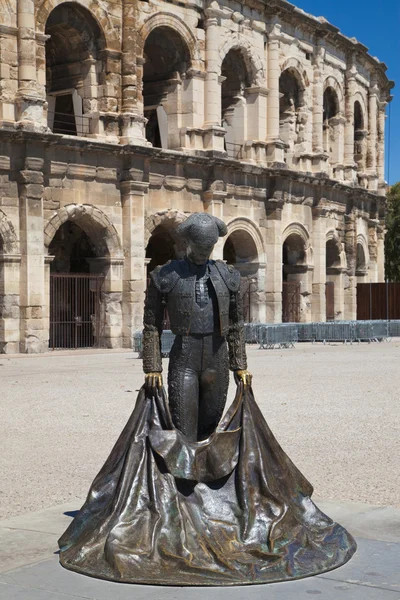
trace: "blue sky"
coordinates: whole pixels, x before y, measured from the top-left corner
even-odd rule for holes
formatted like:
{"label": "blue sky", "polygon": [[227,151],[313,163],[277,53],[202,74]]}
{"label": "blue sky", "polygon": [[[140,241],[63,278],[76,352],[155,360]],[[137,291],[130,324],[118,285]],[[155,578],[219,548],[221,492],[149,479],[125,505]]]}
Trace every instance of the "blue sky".
{"label": "blue sky", "polygon": [[[390,106],[387,110],[388,117],[386,123],[386,179],[392,184],[400,180],[400,0],[327,0],[290,0],[293,4],[315,16],[323,16],[336,26],[346,35],[350,37],[355,37],[369,49],[370,54],[376,56],[388,66],[387,76],[396,82],[396,87],[392,91],[393,99]],[[388,160],[389,156],[389,125],[390,127],[390,165]]]}

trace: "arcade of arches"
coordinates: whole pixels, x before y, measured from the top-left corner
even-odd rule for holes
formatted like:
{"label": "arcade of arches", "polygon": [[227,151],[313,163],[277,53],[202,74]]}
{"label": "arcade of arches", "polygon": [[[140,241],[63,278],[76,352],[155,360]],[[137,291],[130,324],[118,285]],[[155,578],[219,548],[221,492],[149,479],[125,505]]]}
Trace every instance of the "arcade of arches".
{"label": "arcade of arches", "polygon": [[212,258],[233,263],[241,274],[245,320],[268,322],[349,319],[356,317],[356,283],[384,281],[385,180],[384,176],[385,112],[392,86],[383,64],[368,54],[364,47],[325,22],[283,4],[277,9],[243,1],[240,14],[232,1],[212,2],[205,11],[195,3],[138,3],[124,11],[109,2],[26,2],[11,0],[5,3],[0,44],[1,91],[0,112],[0,352],[43,352],[50,347],[81,346],[131,347],[134,333],[142,328],[144,296],[149,272],[157,265],[184,254],[183,246],[174,236],[174,227],[191,213],[206,211],[227,223],[228,237],[217,242]]}

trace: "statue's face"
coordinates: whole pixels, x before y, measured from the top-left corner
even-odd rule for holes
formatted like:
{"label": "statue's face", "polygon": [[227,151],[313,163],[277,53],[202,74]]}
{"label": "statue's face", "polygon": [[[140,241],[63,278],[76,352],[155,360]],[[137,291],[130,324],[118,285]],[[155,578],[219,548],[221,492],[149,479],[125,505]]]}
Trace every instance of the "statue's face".
{"label": "statue's face", "polygon": [[198,265],[205,264],[209,258],[213,250],[215,244],[211,244],[205,240],[203,243],[196,243],[190,240],[187,240],[186,253],[190,261]]}

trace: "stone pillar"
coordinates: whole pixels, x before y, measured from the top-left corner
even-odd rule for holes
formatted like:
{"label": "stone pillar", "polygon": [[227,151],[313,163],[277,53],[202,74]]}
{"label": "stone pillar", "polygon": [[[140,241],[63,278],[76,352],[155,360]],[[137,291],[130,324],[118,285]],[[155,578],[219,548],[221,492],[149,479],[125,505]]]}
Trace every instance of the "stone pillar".
{"label": "stone pillar", "polygon": [[345,180],[354,183],[357,181],[357,166],[354,159],[354,100],[357,87],[356,82],[357,69],[355,63],[355,57],[352,53],[346,74],[345,112],[344,155],[344,172]]}
{"label": "stone pillar", "polygon": [[267,149],[267,161],[272,164],[276,163],[280,164],[284,164],[284,151],[287,145],[280,140],[279,124],[280,96],[279,89],[280,69],[279,60],[281,29],[281,24],[276,23],[271,26],[268,36],[267,49],[267,84],[268,88],[267,105],[267,134],[266,139],[268,144]]}
{"label": "stone pillar", "polygon": [[368,148],[367,163],[369,179],[369,190],[373,191],[377,191],[377,118],[378,100],[379,88],[378,90],[376,75],[374,74],[371,78],[369,93],[369,127]]}
{"label": "stone pillar", "polygon": [[220,42],[220,24],[219,19],[214,9],[207,9],[205,11],[207,18],[205,22],[206,33],[205,40],[206,75],[205,84],[205,97],[204,101],[205,113],[204,129],[206,129],[207,133],[204,138],[204,149],[211,150],[224,151],[224,139],[225,131],[221,126],[221,84],[223,79],[220,75],[220,60],[218,50]]}
{"label": "stone pillar", "polygon": [[205,108],[204,104],[206,72],[191,68],[186,74],[186,78],[183,82],[182,89],[182,113],[181,117],[182,121],[182,127],[180,131],[180,148],[187,150],[203,150],[203,127],[205,116]]}
{"label": "stone pillar", "polygon": [[145,250],[145,205],[149,184],[141,181],[129,180],[121,182],[122,219],[123,227],[123,245],[125,259],[123,273],[122,321],[123,325],[122,331],[123,347],[131,348],[134,332],[142,329],[143,317],[144,295],[146,287]]}
{"label": "stone pillar", "polygon": [[378,190],[381,195],[386,195],[385,168],[385,132],[386,110],[387,102],[380,102],[378,108],[379,108],[378,117],[378,144],[377,163],[378,185]]}
{"label": "stone pillar", "polygon": [[[94,71],[96,78],[87,76],[86,80],[88,99],[96,98],[95,102],[89,101],[94,105],[98,104],[96,108],[91,108],[87,115],[90,119],[90,134],[100,139],[107,138],[108,142],[118,143],[120,141],[119,134],[119,122],[120,116],[118,112],[121,102],[120,92],[121,88],[121,68],[122,52],[109,49],[103,49],[99,56],[102,62],[102,70],[99,76],[100,86],[97,85],[97,75]],[[95,61],[95,70],[99,62]]]}
{"label": "stone pillar", "polygon": [[269,199],[267,209],[267,219],[263,231],[265,235],[264,239],[266,252],[266,262],[268,266],[266,270],[265,279],[265,302],[266,306],[265,317],[266,322],[271,323],[282,323],[282,261],[282,224],[281,219],[283,202],[273,199]]}
{"label": "stone pillar", "polygon": [[379,224],[379,220],[374,218],[370,218],[368,222],[368,251],[369,255],[368,276],[368,281],[374,283],[378,283],[378,242],[377,229]]}
{"label": "stone pillar", "polygon": [[104,313],[104,322],[105,324],[102,337],[102,345],[107,348],[118,348],[122,346],[122,331],[123,327],[122,320],[123,277],[123,271],[124,259],[121,257],[112,257],[108,259],[102,259],[108,266],[104,270],[106,274],[103,286],[102,295],[102,302]]}
{"label": "stone pillar", "polygon": [[356,294],[357,286],[357,278],[355,273],[356,269],[357,239],[356,228],[356,219],[354,213],[352,212],[349,214],[345,215],[345,249],[347,260],[347,272],[343,275],[344,289],[344,320],[355,320],[357,317],[357,298]]}
{"label": "stone pillar", "polygon": [[20,332],[20,271],[21,255],[0,254],[0,354],[11,354],[19,352]]}
{"label": "stone pillar", "polygon": [[385,281],[385,222],[384,220],[379,223],[377,230],[377,281],[381,283]]}
{"label": "stone pillar", "polygon": [[333,158],[334,164],[333,171],[335,179],[342,180],[344,179],[344,163],[343,165],[344,157],[345,127],[346,120],[342,114],[338,114],[335,118],[331,119],[330,123],[334,127],[337,138],[336,143],[336,147]]}
{"label": "stone pillar", "polygon": [[127,0],[123,0],[122,15],[122,84],[121,135],[121,144],[126,144],[149,145],[145,138],[145,126],[146,120],[143,113],[143,101],[138,76],[142,69],[144,58],[139,56],[138,31],[137,25],[139,20],[138,9],[138,3]]}
{"label": "stone pillar", "polygon": [[45,288],[43,211],[43,174],[44,160],[42,155],[41,148],[31,148],[28,143],[24,168],[20,173],[19,199],[20,207],[20,247],[21,251],[20,292],[20,308],[21,312],[20,327],[20,351],[24,353],[39,353],[48,350],[49,330],[44,307],[48,306],[48,292]]}
{"label": "stone pillar", "polygon": [[318,322],[321,321],[326,321],[326,240],[325,231],[326,227],[325,214],[324,210],[317,207],[313,209],[313,248],[314,266],[312,288],[312,321]]}
{"label": "stone pillar", "polygon": [[35,7],[34,0],[18,0],[17,5],[18,41],[18,92],[16,98],[16,118],[21,128],[37,131],[47,131],[47,126],[44,120],[44,106],[47,100],[39,93],[36,68],[36,46],[35,23]]}
{"label": "stone pillar", "polygon": [[167,94],[167,99],[163,103],[163,107],[167,116],[167,149],[177,149],[181,146],[181,141],[182,109],[182,81],[179,73],[177,72],[174,77],[171,77],[168,83]]}
{"label": "stone pillar", "polygon": [[321,171],[326,172],[328,168],[327,162],[328,156],[324,153],[323,130],[323,106],[324,84],[324,66],[325,50],[321,40],[315,51],[314,62],[313,101],[313,152],[314,156],[313,161],[313,170],[317,172]]}
{"label": "stone pillar", "polygon": [[247,139],[244,144],[242,150],[242,159],[261,164],[266,164],[266,151],[267,145],[264,141],[267,135],[267,125],[266,121],[267,107],[268,89],[262,87],[255,86],[245,89],[247,116]]}
{"label": "stone pillar", "polygon": [[15,122],[15,97],[18,87],[18,79],[16,73],[18,65],[17,38],[18,31],[16,27],[8,27],[4,25],[0,25],[0,118],[2,122]]}

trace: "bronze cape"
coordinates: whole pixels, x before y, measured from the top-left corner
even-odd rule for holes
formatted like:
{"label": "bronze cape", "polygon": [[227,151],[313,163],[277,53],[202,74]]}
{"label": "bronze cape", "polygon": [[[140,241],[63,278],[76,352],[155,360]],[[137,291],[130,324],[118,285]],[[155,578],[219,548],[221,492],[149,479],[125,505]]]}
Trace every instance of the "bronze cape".
{"label": "bronze cape", "polygon": [[336,568],[349,560],[357,547],[350,534],[320,511],[311,500],[313,488],[286,455],[274,437],[255,402],[252,391],[239,384],[235,399],[213,434],[203,442],[190,442],[173,426],[164,389],[154,397],[146,397],[145,387],[140,390],[135,408],[112,452],[94,481],[84,505],[59,541],[61,564],[66,568],[95,577],[122,582],[171,585],[224,585],[257,584],[289,580],[318,574]]}

